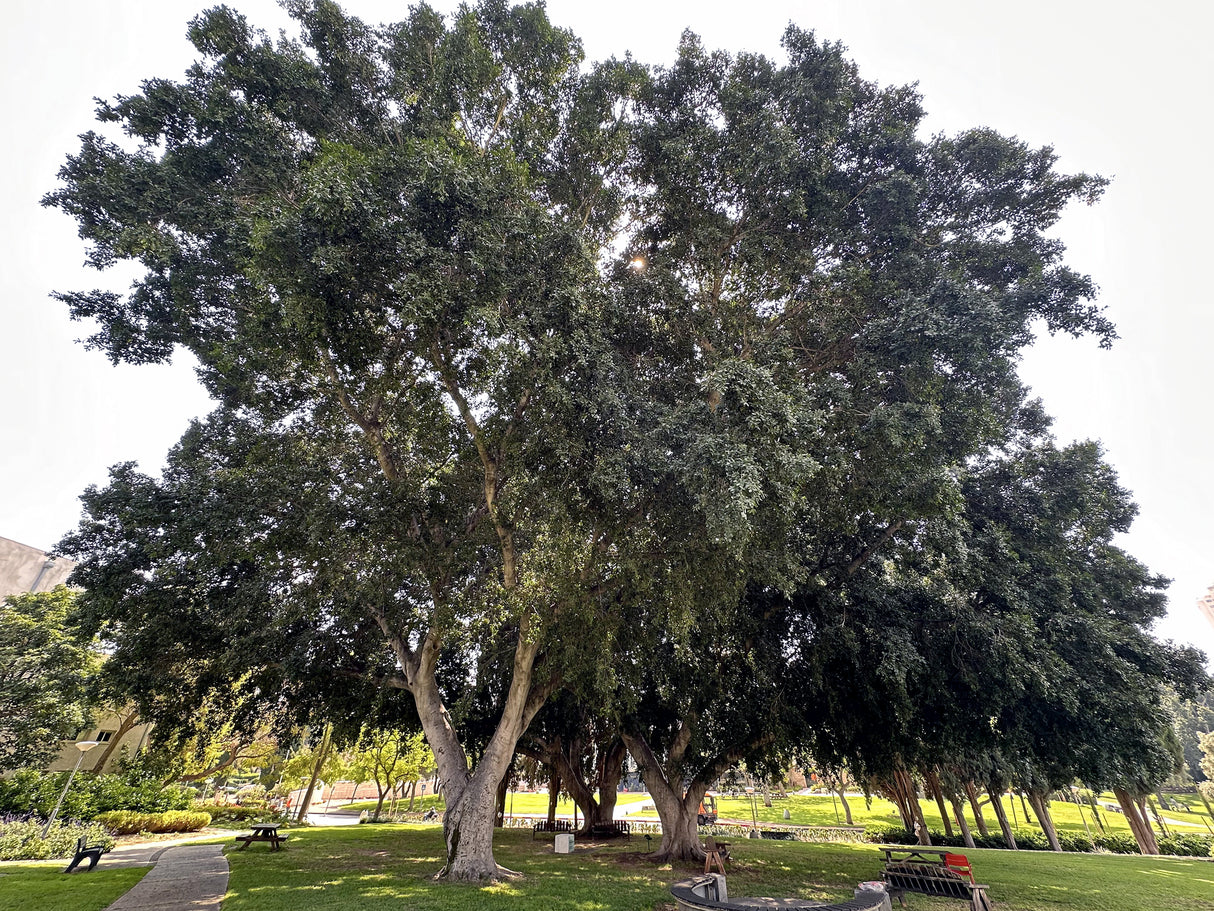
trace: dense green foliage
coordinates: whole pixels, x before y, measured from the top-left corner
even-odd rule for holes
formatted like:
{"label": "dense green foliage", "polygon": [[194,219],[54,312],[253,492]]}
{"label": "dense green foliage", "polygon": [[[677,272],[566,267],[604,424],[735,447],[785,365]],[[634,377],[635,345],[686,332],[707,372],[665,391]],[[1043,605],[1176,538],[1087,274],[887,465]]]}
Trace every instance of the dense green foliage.
{"label": "dense green foliage", "polygon": [[[200,59],[179,82],[157,79],[98,108],[127,138],[87,133],[45,202],[75,217],[94,267],[130,260],[144,269],[130,293],[64,292],[73,316],[96,321],[92,344],[117,362],[162,361],[188,347],[220,408],[187,431],[159,480],[118,465],[108,487],[85,493],[86,521],[61,546],[81,561],[82,623],[115,647],[105,672],[167,731],[210,703],[250,730],[275,706],[349,720],[348,741],[364,722],[424,728],[446,789],[446,871],[458,879],[491,879],[493,801],[523,732],[557,688],[595,711],[583,755],[627,742],[664,817],[663,856],[698,856],[693,810],[705,788],[738,760],[759,771],[806,749],[827,768],[885,777],[919,765],[944,766],[946,781],[1018,782],[1035,796],[1076,776],[1141,791],[1166,777],[1173,759],[1161,740],[1163,684],[1192,696],[1202,678],[1196,653],[1152,642],[1146,630],[1162,610],[1161,581],[1112,544],[1134,511],[1094,444],[1057,448],[1015,370],[1035,331],[1115,335],[1051,232],[1066,205],[1098,198],[1104,179],[1056,171],[1056,155],[986,129],[923,138],[917,92],[865,82],[840,47],[790,26],[782,61],[710,51],[687,33],[669,69],[615,60],[584,68],[577,38],[549,23],[542,7],[486,0],[446,18],[420,5],[403,22],[372,28],[325,0],[291,0],[301,37],[271,40],[227,7],[205,12],[190,25]],[[541,717],[545,745],[569,732]]]}
{"label": "dense green foliage", "polygon": [[71,857],[81,836],[86,837],[90,845],[99,845],[110,851],[115,844],[110,829],[99,823],[83,823],[57,819],[44,839],[42,833],[44,822],[36,819],[20,820],[0,821],[0,860],[44,859],[48,858]]}
{"label": "dense green foliage", "polygon": [[85,684],[98,663],[97,654],[88,642],[80,642],[66,624],[77,596],[63,585],[53,591],[9,596],[0,605],[0,772],[47,764],[57,756],[63,742],[85,726],[89,706]]}
{"label": "dense green foliage", "polygon": [[[125,775],[76,775],[66,795],[60,813],[64,818],[88,820],[103,812],[118,810],[147,813],[189,809],[192,791],[176,785],[165,786],[160,780],[133,773]],[[63,791],[69,772],[46,773],[31,769],[22,769],[11,775],[0,779],[0,813],[49,815]]]}

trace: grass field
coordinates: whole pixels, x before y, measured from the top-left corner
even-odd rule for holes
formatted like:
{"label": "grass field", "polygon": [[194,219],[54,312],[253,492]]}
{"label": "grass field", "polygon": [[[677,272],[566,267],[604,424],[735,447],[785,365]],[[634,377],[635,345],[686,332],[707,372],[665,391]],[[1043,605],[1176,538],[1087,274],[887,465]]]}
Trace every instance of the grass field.
{"label": "grass field", "polygon": [[[487,887],[435,883],[432,878],[442,863],[442,835],[439,826],[393,825],[315,828],[295,831],[286,851],[228,851],[231,874],[223,911],[399,911],[402,907],[442,911],[533,911],[537,909],[574,909],[578,911],[654,911],[673,908],[668,885],[699,872],[695,865],[657,866],[646,858],[644,840],[634,838],[631,843],[579,843],[573,855],[555,855],[550,840],[533,840],[528,831],[500,830],[494,838],[497,861],[523,874],[519,879]],[[967,852],[999,911],[1198,911],[1214,908],[1214,861],[977,850]],[[762,895],[830,900],[849,896],[856,882],[880,877],[879,855],[872,846],[735,840],[728,874],[731,896]],[[139,879],[144,869],[117,869],[64,878],[58,865],[9,865],[0,865],[0,911],[100,911]],[[958,911],[958,901],[907,895],[907,911]]]}
{"label": "grass field", "polygon": [[[755,799],[754,809],[760,824],[781,824],[832,826],[846,824],[845,814],[837,799],[827,795],[795,795],[774,801],[772,807],[764,807],[761,799]],[[900,820],[895,806],[889,801],[874,796],[869,806],[861,794],[847,796],[854,824],[860,826],[871,824],[900,825]],[[1094,836],[1101,831],[1087,806],[1081,810],[1076,804],[1056,801],[1051,803],[1051,811],[1056,827],[1060,832],[1085,833],[1084,820]],[[746,798],[718,797],[719,818],[749,824],[752,818],[752,802]],[[1189,825],[1176,826],[1175,831],[1207,834],[1214,831],[1205,824],[1211,821],[1206,814],[1165,811],[1163,817]],[[1035,815],[1026,821],[1021,800],[1004,796],[1003,805],[1014,828],[1037,829]],[[1110,832],[1130,833],[1129,826],[1123,815],[1102,810],[1099,818]],[[929,829],[941,831],[944,827],[935,801],[925,800],[920,802]],[[989,830],[998,834],[998,823],[991,808],[984,805],[983,812]],[[976,830],[972,809],[965,803],[967,823]],[[647,811],[640,816],[658,818],[655,811]],[[790,819],[784,820],[785,808],[789,811]]]}
{"label": "grass field", "polygon": [[[646,859],[644,843],[634,838],[631,844],[580,844],[573,856],[555,855],[549,840],[533,840],[527,831],[502,830],[494,840],[498,862],[524,874],[522,879],[490,887],[437,884],[430,878],[442,863],[441,832],[437,826],[392,825],[301,832],[288,851],[229,854],[232,871],[225,911],[296,911],[306,908],[364,911],[404,907],[454,911],[527,911],[546,908],[588,911],[645,911],[672,906],[668,885],[700,871],[695,866],[658,867]],[[1214,862],[1102,855],[1073,855],[978,850],[967,852],[1000,911],[1088,909],[1095,911],[1150,911],[1162,907],[1184,911],[1208,911],[1214,904]],[[819,845],[746,840],[734,843],[729,879],[731,895],[793,896],[826,900],[849,896],[856,882],[879,877],[880,865],[876,849],[862,845]],[[909,911],[957,911],[958,902],[913,895],[906,897]]]}
{"label": "grass field", "polygon": [[0,864],[0,911],[102,911],[136,884],[151,868],[124,868],[106,869],[102,866],[91,872],[67,876],[62,873],[65,863],[61,861],[33,864]]}

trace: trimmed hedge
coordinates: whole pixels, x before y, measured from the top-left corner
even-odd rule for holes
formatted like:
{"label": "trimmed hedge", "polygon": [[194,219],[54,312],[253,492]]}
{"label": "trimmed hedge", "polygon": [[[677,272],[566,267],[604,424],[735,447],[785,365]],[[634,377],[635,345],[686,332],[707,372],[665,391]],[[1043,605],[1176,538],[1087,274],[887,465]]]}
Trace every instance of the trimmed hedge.
{"label": "trimmed hedge", "polygon": [[47,838],[43,839],[41,833],[44,823],[33,819],[0,821],[0,861],[72,857],[78,840],[83,834],[89,845],[100,845],[106,852],[114,847],[114,838],[106,828],[98,824],[84,824],[73,821],[57,821],[52,825]]}
{"label": "trimmed hedge", "polygon": [[211,815],[205,812],[175,810],[162,813],[140,813],[132,811],[120,810],[98,814],[96,821],[119,835],[143,832],[156,833],[173,833],[198,831],[211,823]]}
{"label": "trimmed hedge", "polygon": [[[1098,850],[1120,854],[1138,854],[1138,846],[1132,835],[1124,833],[1098,835],[1093,838],[1078,834],[1058,833],[1059,844],[1064,851],[1088,853]],[[1214,855],[1214,835],[1182,833],[1158,839],[1160,852],[1165,855],[1204,857]],[[871,824],[864,829],[863,838],[864,842],[906,845],[917,844],[916,836],[899,825]],[[1018,848],[1022,850],[1051,850],[1046,836],[1039,830],[1016,829],[1015,834]],[[964,847],[964,840],[958,835],[946,836],[936,831],[929,831],[932,845],[939,847]],[[976,847],[1005,849],[1007,845],[1001,834],[985,836],[974,834],[973,839]]]}

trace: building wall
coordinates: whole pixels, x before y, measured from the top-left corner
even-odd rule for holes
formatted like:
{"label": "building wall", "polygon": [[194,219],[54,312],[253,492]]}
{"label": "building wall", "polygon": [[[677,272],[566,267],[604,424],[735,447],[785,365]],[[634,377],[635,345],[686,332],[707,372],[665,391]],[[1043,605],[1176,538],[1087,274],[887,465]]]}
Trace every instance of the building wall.
{"label": "building wall", "polygon": [[48,557],[45,552],[0,536],[0,599],[15,594],[48,591],[65,581],[77,564],[73,561],[62,557]]}
{"label": "building wall", "polygon": [[[92,725],[80,732],[75,740],[63,740],[59,756],[49,765],[49,771],[60,771],[73,769],[80,755],[74,744],[80,741],[103,741],[86,753],[79,768],[100,773],[113,771],[115,765],[119,760],[137,755],[146,745],[151,729],[151,724],[139,723],[119,737],[125,714],[102,709],[96,712]],[[100,767],[107,745],[118,737],[118,744]]]}

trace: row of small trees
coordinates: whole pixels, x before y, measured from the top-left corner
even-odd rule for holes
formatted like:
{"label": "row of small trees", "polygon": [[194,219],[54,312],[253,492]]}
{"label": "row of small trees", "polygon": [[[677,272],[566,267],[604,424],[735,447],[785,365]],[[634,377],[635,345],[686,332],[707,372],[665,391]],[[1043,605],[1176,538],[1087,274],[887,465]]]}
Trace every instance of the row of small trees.
{"label": "row of small trees", "polygon": [[496,798],[520,744],[609,805],[624,746],[636,760],[663,819],[662,857],[699,857],[694,811],[708,784],[739,760],[758,770],[804,750],[825,765],[888,778],[915,768],[962,769],[957,780],[1020,781],[1034,794],[1076,776],[1139,791],[1166,763],[1158,742],[1160,685],[1191,691],[1201,680],[1198,655],[1152,641],[1145,630],[1163,610],[1162,582],[1111,543],[1134,512],[1093,443],[1056,448],[1043,410],[1016,377],[1017,356],[1038,331],[1115,336],[1049,231],[1068,202],[1095,200],[1104,180],[1056,172],[1054,154],[983,129],[923,139],[918,94],[865,82],[840,48],[790,26],[783,61],[709,51],[688,33],[672,67],[646,67],[628,58],[583,67],[580,43],[536,7],[484,0],[447,19],[421,5],[400,23],[371,27],[324,0],[290,2],[301,36],[274,42],[226,7],[203,14],[189,28],[201,58],[182,81],[154,80],[98,109],[125,137],[87,133],[46,202],[75,217],[97,268],[128,259],[145,269],[130,293],[70,292],[60,298],[98,328],[90,343],[116,361],[162,361],[188,347],[219,407],[185,434],[159,479],[125,465],[85,495],[86,519],[61,547],[81,561],[82,622],[114,644],[107,668],[163,729],[219,692],[239,694],[230,714],[239,728],[265,711],[424,730],[446,792],[444,875],[470,881],[498,876],[491,840]]}

